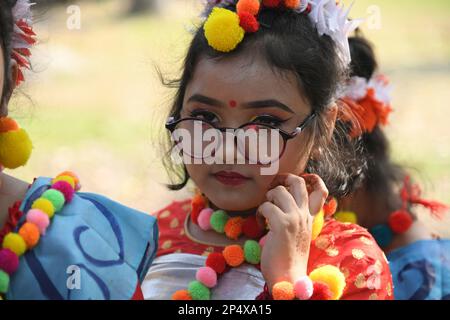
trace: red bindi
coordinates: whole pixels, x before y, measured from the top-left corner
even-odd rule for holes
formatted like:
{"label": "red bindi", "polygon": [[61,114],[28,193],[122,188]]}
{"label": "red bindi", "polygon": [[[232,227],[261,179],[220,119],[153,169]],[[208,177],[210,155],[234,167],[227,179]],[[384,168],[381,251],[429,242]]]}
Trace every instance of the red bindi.
{"label": "red bindi", "polygon": [[235,100],[231,100],[230,102],[229,100],[229,105],[231,108],[235,108],[237,106],[237,102]]}

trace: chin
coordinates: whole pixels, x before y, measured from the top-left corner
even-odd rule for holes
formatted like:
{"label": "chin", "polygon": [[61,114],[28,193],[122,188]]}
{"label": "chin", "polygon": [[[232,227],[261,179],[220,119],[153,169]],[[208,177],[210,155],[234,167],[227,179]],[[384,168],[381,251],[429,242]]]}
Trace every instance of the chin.
{"label": "chin", "polygon": [[264,200],[264,192],[258,192],[256,188],[238,188],[234,189],[226,188],[216,188],[207,190],[215,190],[212,192],[205,192],[206,195],[211,202],[219,208],[228,211],[243,211],[258,207]]}

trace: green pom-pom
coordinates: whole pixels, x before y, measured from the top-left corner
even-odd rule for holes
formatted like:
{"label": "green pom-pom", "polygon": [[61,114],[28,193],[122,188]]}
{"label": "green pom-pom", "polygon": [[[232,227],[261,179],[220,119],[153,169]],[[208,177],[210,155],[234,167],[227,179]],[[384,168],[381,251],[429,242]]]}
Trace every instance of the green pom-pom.
{"label": "green pom-pom", "polygon": [[60,211],[63,207],[65,203],[65,198],[63,194],[59,191],[54,189],[49,189],[43,193],[41,197],[46,199],[50,201],[53,205],[55,209],[56,212]]}
{"label": "green pom-pom", "polygon": [[216,232],[220,233],[224,233],[225,226],[229,218],[225,211],[221,210],[216,210],[212,215],[210,221],[211,226]]}
{"label": "green pom-pom", "polygon": [[5,272],[1,270],[0,271],[0,293],[5,294],[8,292],[9,288],[9,284],[10,280],[9,275]]}
{"label": "green pom-pom", "polygon": [[257,242],[253,240],[247,240],[244,245],[244,253],[245,259],[248,263],[252,264],[256,264],[260,263],[261,257],[261,247],[258,242]]}
{"label": "green pom-pom", "polygon": [[193,300],[210,300],[210,290],[204,285],[198,281],[191,281],[188,287],[188,291]]}

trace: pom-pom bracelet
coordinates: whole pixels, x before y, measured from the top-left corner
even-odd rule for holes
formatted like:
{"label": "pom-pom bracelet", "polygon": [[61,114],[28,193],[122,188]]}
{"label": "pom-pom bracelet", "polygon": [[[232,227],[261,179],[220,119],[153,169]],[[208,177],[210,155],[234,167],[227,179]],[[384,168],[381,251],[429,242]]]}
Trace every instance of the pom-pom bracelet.
{"label": "pom-pom bracelet", "polygon": [[10,277],[19,269],[19,259],[27,250],[31,250],[38,245],[40,238],[44,236],[54,215],[62,210],[64,205],[71,202],[75,192],[79,190],[79,181],[77,176],[70,172],[64,172],[53,179],[51,187],[32,203],[31,207],[26,213],[24,222],[20,227],[16,227],[17,232],[12,231],[7,233],[3,239],[0,250],[0,297],[8,293],[10,281]]}

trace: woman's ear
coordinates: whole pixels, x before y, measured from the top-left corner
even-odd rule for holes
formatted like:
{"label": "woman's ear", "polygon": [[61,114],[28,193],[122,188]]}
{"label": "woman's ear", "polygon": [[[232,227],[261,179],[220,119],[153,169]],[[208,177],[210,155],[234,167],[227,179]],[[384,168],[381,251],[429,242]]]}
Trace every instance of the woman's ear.
{"label": "woman's ear", "polygon": [[327,130],[327,142],[331,141],[335,127],[338,111],[338,106],[335,102],[334,104],[330,106],[325,114],[325,122]]}
{"label": "woman's ear", "polygon": [[[327,109],[327,110],[324,115],[324,119],[326,131],[326,140],[327,142],[331,141],[335,127],[335,125],[337,118],[338,110],[338,106],[336,103]],[[320,159],[322,151],[321,147],[317,147],[312,150],[311,157],[312,159],[317,160],[315,159]]]}

